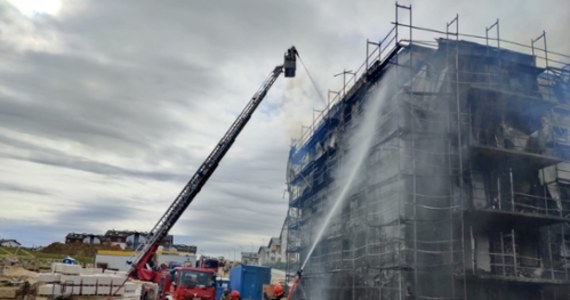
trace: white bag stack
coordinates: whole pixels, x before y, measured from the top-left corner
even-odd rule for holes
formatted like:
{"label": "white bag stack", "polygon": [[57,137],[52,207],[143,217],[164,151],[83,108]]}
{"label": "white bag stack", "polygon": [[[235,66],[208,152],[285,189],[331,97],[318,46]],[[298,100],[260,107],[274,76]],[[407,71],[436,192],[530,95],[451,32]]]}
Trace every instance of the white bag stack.
{"label": "white bag stack", "polygon": [[43,296],[58,296],[62,295],[62,289],[61,285],[57,284],[43,284],[38,287],[38,295]]}
{"label": "white bag stack", "polygon": [[96,295],[97,287],[95,286],[87,286],[83,285],[82,288],[82,293],[80,293],[84,296],[92,296]]}
{"label": "white bag stack", "polygon": [[60,278],[60,282],[65,285],[81,285],[81,276],[79,275],[61,275]]}
{"label": "white bag stack", "polygon": [[95,276],[97,279],[97,285],[100,286],[110,286],[112,283],[112,279],[111,275],[101,274],[97,274],[99,275],[92,275]]}
{"label": "white bag stack", "polygon": [[60,273],[68,275],[78,275],[81,273],[82,267],[79,265],[63,264],[62,270]]}
{"label": "white bag stack", "polygon": [[63,273],[63,266],[66,264],[60,263],[52,263],[51,265],[51,269],[53,273]]}
{"label": "white bag stack", "polygon": [[129,282],[125,282],[127,279],[127,272],[107,270],[104,271],[100,268],[82,268],[78,265],[74,265],[59,263],[53,263],[51,266],[52,273],[38,273],[38,298],[43,297],[47,299],[64,295],[81,296],[107,296],[114,292],[116,296],[123,297],[126,293],[130,296],[136,296],[137,291],[140,295],[140,285]]}
{"label": "white bag stack", "polygon": [[84,286],[96,286],[97,284],[97,276],[93,275],[80,275],[81,279],[81,285]]}
{"label": "white bag stack", "polygon": [[40,283],[59,283],[60,281],[61,274],[55,273],[38,273],[38,274],[37,278]]}
{"label": "white bag stack", "polygon": [[81,270],[81,275],[89,275],[102,274],[103,272],[104,271],[100,268],[85,268]]}

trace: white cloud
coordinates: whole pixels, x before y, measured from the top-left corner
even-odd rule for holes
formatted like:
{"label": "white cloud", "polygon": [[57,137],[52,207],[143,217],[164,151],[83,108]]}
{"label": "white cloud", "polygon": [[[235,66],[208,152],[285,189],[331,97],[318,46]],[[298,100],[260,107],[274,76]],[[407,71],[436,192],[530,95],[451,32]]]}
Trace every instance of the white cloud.
{"label": "white cloud", "polygon": [[33,17],[44,14],[55,15],[58,13],[61,7],[61,1],[59,0],[7,0],[23,14],[29,17]]}

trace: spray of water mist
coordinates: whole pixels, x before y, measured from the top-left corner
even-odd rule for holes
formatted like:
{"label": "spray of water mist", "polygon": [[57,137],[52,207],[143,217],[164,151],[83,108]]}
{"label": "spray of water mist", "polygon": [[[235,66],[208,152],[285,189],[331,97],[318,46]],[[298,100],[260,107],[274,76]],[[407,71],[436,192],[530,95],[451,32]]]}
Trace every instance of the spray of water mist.
{"label": "spray of water mist", "polygon": [[[349,133],[350,138],[349,142],[350,148],[347,154],[346,163],[338,170],[335,183],[339,188],[339,193],[336,197],[331,208],[321,224],[312,245],[301,266],[301,271],[305,268],[319,242],[344,201],[356,185],[363,165],[370,152],[371,146],[374,139],[378,116],[383,105],[387,94],[387,88],[392,80],[384,80],[378,88],[370,90],[366,97],[363,108],[363,115],[357,127],[355,127],[354,132]],[[356,115],[353,120],[357,120]]]}

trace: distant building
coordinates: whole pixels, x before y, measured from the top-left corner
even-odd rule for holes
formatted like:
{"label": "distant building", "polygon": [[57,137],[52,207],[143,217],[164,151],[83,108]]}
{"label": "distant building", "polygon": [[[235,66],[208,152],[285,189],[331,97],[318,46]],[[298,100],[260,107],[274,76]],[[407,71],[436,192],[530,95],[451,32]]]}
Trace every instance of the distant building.
{"label": "distant building", "polygon": [[[100,235],[89,233],[71,233],[67,234],[65,241],[66,244],[73,244],[77,243],[84,244],[104,244],[114,246],[118,246],[122,249],[136,249],[147,240],[148,232],[128,231],[108,230],[104,235]],[[169,235],[161,241],[160,245],[167,249],[173,246],[173,235]],[[194,247],[194,254],[195,252],[196,246],[188,246],[189,248]],[[191,251],[182,251],[185,252],[193,252]]]}
{"label": "distant building", "polygon": [[282,262],[281,249],[281,241],[278,237],[274,237],[272,238],[271,238],[269,243],[267,247],[268,249],[268,259],[270,263]]}
{"label": "distant building", "polygon": [[70,233],[66,236],[65,243],[68,244],[75,244],[79,243],[84,244],[102,244],[104,240],[104,236],[102,235],[91,234],[81,233]]}
{"label": "distant building", "polygon": [[[118,245],[125,249],[137,249],[140,245],[145,243],[147,239],[148,234],[147,232],[131,231],[126,231],[108,230],[105,234],[106,241],[113,245]],[[168,235],[161,241],[160,245],[166,248],[170,248],[173,244],[173,235]]]}
{"label": "distant building", "polygon": [[[258,251],[259,265],[263,266],[267,266],[287,261],[287,253],[288,231],[288,219],[285,219],[279,237],[272,237],[269,242],[267,246],[261,246]],[[290,260],[296,261],[296,257],[290,257]]]}
{"label": "distant building", "polygon": [[259,260],[258,253],[256,252],[241,252],[241,260],[242,264],[249,265],[257,265],[259,264]]}
{"label": "distant building", "polygon": [[14,239],[1,239],[0,242],[0,246],[5,247],[19,247],[22,245]]}
{"label": "distant building", "polygon": [[[258,252],[260,263],[260,265],[269,265],[282,262],[285,260],[285,256],[282,250],[282,241],[281,237],[272,237],[269,241],[268,246],[262,246]],[[286,240],[286,235],[285,238]]]}
{"label": "distant building", "polygon": [[197,252],[197,246],[191,245],[177,244],[173,244],[172,247],[178,251],[180,252],[184,252],[196,254]]}
{"label": "distant building", "polygon": [[260,266],[264,266],[269,265],[269,261],[268,254],[269,253],[268,248],[267,246],[260,246],[258,252],[258,265]]}

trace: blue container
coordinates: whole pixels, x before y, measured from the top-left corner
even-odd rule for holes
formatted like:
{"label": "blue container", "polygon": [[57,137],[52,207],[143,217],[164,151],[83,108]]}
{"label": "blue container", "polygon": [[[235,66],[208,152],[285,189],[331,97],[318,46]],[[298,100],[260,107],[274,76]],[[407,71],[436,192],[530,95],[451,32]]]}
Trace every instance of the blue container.
{"label": "blue container", "polygon": [[239,291],[242,300],[263,300],[263,284],[269,284],[271,279],[271,268],[267,267],[263,267],[246,265],[239,265],[231,269],[230,276],[230,284],[231,290],[235,290]]}
{"label": "blue container", "polygon": [[226,288],[229,289],[230,287],[230,281],[226,279],[218,279],[216,282],[216,300],[220,300]]}

